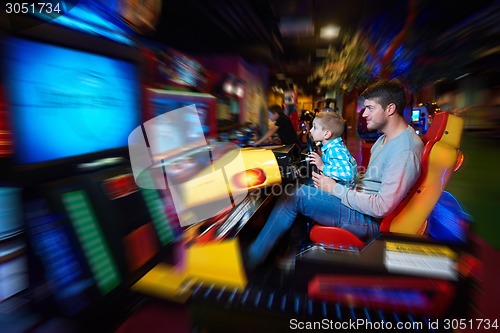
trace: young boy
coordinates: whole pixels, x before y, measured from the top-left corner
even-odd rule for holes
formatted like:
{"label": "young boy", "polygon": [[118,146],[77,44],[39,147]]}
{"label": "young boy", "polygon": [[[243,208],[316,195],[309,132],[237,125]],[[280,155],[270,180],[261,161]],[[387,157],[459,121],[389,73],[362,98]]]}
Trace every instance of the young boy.
{"label": "young boy", "polygon": [[357,165],[356,161],[352,156],[345,145],[341,137],[344,132],[345,126],[344,120],[335,112],[326,112],[324,111],[317,114],[313,121],[312,127],[310,133],[315,142],[321,142],[322,146],[321,149],[322,153],[321,158],[317,153],[313,152],[309,154],[310,162],[317,166],[318,170],[328,177],[335,179],[339,183],[351,187],[354,185],[357,172]]}

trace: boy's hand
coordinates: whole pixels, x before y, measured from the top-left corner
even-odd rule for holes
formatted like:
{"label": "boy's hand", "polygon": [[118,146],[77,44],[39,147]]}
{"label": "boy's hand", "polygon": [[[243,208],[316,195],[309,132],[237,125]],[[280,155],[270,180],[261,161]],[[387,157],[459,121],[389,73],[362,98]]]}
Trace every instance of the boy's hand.
{"label": "boy's hand", "polygon": [[308,154],[309,159],[311,164],[316,165],[316,166],[318,169],[318,170],[322,171],[323,169],[324,164],[319,154],[315,153],[316,152],[312,152]]}
{"label": "boy's hand", "polygon": [[312,176],[313,182],[315,187],[331,194],[336,183],[337,182],[333,179],[329,177],[322,174],[319,174],[315,172],[312,172]]}

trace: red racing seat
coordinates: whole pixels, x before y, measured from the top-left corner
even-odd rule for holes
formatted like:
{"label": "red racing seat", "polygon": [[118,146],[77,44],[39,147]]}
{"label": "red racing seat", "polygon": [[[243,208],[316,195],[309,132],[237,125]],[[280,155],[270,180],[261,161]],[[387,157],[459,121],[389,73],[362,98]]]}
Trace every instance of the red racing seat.
{"label": "red racing seat", "polygon": [[[383,219],[380,225],[380,233],[391,233],[417,235],[424,235],[427,225],[427,219],[438,201],[453,172],[459,168],[463,160],[463,156],[459,148],[464,123],[463,119],[445,112],[441,112],[435,115],[429,130],[423,138],[424,146],[421,162],[421,174],[410,192],[396,208],[395,210]],[[361,249],[365,243],[349,231],[340,228],[315,224],[310,231],[309,237],[315,243],[334,248],[344,248],[355,247]]]}

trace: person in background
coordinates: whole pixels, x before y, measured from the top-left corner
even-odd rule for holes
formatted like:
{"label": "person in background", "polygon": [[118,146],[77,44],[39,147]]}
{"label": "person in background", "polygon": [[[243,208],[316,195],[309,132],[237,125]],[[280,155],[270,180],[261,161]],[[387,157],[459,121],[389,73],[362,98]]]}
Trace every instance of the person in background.
{"label": "person in background", "polygon": [[345,127],[345,123],[341,116],[335,112],[321,112],[314,118],[312,127],[310,131],[312,137],[315,142],[321,142],[321,156],[315,152],[309,153],[310,162],[316,166],[320,172],[329,177],[334,179],[339,183],[350,187],[354,186],[355,179],[357,174],[357,165],[356,161],[347,148],[341,137],[344,132]]}
{"label": "person in background", "polygon": [[313,182],[315,187],[304,185],[296,187],[292,192],[286,191],[279,197],[266,223],[257,237],[244,252],[244,264],[250,272],[265,259],[278,241],[292,226],[297,215],[301,214],[312,219],[318,224],[346,229],[364,241],[373,238],[379,231],[379,222],[395,209],[412,188],[420,174],[421,156],[423,149],[423,143],[412,127],[407,124],[403,114],[406,101],[405,90],[398,79],[379,81],[369,86],[361,95],[364,99],[365,110],[362,115],[367,121],[368,129],[381,131],[383,135],[376,141],[371,150],[371,158],[365,174],[358,181],[354,188],[350,188],[323,174],[312,173]]}
{"label": "person in background", "polygon": [[256,146],[260,145],[276,133],[277,133],[280,139],[282,144],[286,145],[291,144],[296,144],[300,146],[299,140],[296,132],[289,118],[283,113],[283,108],[279,105],[272,105],[268,110],[268,116],[274,123],[265,135],[254,143]]}

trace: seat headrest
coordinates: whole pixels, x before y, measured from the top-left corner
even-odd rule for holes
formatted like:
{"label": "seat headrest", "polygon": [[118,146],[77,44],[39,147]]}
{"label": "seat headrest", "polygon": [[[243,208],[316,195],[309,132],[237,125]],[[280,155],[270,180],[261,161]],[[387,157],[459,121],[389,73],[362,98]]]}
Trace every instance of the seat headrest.
{"label": "seat headrest", "polygon": [[446,112],[442,112],[434,115],[431,125],[422,140],[425,144],[428,142],[435,142],[440,140],[445,130],[448,119],[448,115],[450,115]]}

